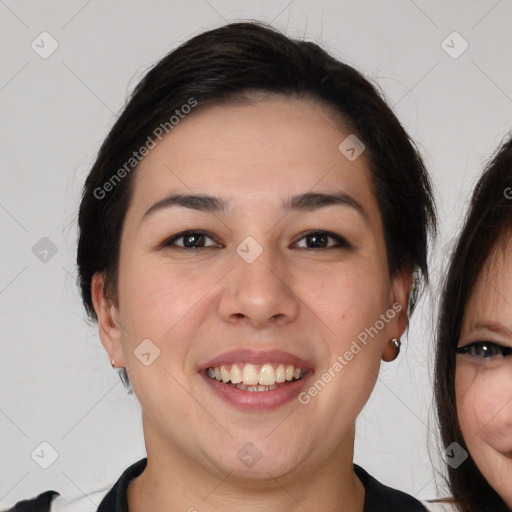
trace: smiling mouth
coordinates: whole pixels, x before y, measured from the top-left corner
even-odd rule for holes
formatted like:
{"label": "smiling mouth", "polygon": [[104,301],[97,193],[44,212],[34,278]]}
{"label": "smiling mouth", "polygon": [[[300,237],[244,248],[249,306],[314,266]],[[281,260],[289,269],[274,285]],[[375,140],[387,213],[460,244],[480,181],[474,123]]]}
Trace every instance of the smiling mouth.
{"label": "smiling mouth", "polygon": [[207,368],[206,373],[210,379],[235,387],[240,390],[251,392],[262,392],[271,391],[294,382],[302,379],[307,373],[304,369],[290,364],[280,364],[274,365],[270,363],[266,363],[262,365],[256,365],[249,363],[237,363],[230,365],[223,365],[216,367],[211,367]]}

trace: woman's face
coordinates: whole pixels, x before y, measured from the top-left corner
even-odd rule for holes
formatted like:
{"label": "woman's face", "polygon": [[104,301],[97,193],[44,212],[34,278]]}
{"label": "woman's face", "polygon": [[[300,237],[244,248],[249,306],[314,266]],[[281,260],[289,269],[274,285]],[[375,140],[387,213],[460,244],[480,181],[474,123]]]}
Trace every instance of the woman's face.
{"label": "woman's face", "polygon": [[[354,159],[355,151],[340,152],[339,145],[350,135],[316,104],[302,100],[272,99],[250,105],[208,106],[186,118],[146,156],[135,173],[133,194],[122,231],[118,281],[119,310],[113,309],[114,324],[100,302],[98,280],[94,286],[102,340],[116,366],[126,366],[134,390],[142,406],[145,441],[149,457],[193,463],[217,474],[231,472],[243,477],[262,478],[324,470],[351,459],[354,421],[370,395],[378,374],[381,357],[392,358],[391,339],[402,335],[406,324],[405,308],[410,280],[410,271],[390,281],[380,214],[371,186],[365,153]],[[235,387],[232,380],[248,387]]]}
{"label": "woman's face", "polygon": [[512,509],[512,299],[512,238],[508,238],[505,250],[498,250],[486,263],[467,306],[463,319],[459,347],[467,347],[466,352],[457,356],[456,377],[456,395],[459,423],[470,454],[483,475],[489,483]]}

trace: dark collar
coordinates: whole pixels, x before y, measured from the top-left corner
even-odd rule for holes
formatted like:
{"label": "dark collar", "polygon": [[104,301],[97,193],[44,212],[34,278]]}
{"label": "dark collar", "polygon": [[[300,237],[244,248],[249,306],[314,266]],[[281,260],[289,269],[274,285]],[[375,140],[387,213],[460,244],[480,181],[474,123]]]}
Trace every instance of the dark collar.
{"label": "dark collar", "polygon": [[51,505],[52,501],[55,497],[60,496],[58,492],[51,490],[39,494],[37,497],[31,499],[20,501],[11,508],[4,512],[46,512],[51,510]]}
{"label": "dark collar", "polygon": [[382,484],[359,466],[354,464],[354,471],[360,480],[365,488],[365,499],[363,512],[425,512],[426,508],[417,500],[411,496],[401,491],[389,487]]}
{"label": "dark collar", "polygon": [[130,481],[140,475],[146,467],[147,463],[147,458],[143,458],[130,466],[124,471],[112,488],[103,499],[96,512],[128,512],[127,491]]}
{"label": "dark collar", "polygon": [[[354,464],[354,471],[362,483],[365,488],[365,499],[363,512],[425,512],[426,510],[420,502],[403,492],[393,489],[382,484],[375,479],[359,466]],[[126,469],[115,484],[103,499],[97,511],[98,512],[128,512],[127,491],[130,481],[140,475],[147,465],[147,458],[143,458]]]}

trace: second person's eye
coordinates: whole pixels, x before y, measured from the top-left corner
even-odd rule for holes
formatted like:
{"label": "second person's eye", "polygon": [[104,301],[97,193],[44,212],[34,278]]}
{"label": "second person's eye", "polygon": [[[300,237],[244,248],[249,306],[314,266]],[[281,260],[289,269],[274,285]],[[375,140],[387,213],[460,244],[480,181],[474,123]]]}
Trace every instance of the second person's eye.
{"label": "second person's eye", "polygon": [[496,343],[487,341],[480,342],[475,342],[467,345],[463,347],[457,347],[457,354],[467,354],[474,357],[485,358],[491,358],[500,356],[505,357],[512,353],[512,348],[500,345]]}

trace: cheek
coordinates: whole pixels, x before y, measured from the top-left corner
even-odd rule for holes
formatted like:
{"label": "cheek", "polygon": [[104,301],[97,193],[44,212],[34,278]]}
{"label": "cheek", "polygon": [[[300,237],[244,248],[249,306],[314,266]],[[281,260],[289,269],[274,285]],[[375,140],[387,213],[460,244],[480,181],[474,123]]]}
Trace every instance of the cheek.
{"label": "cheek", "polygon": [[474,438],[479,438],[499,450],[503,442],[512,442],[512,372],[510,366],[504,365],[500,367],[480,369],[469,365],[458,365],[456,375],[456,396],[459,421],[464,437],[469,446]]}
{"label": "cheek", "polygon": [[467,444],[469,445],[471,440],[480,429],[486,415],[482,395],[485,395],[485,391],[482,387],[482,382],[474,368],[467,366],[458,366],[456,372],[456,380],[455,378],[457,411],[460,427]]}
{"label": "cheek", "polygon": [[183,271],[183,268],[173,267],[167,263],[157,262],[142,258],[138,262],[135,258],[120,268],[119,277],[119,293],[121,314],[126,323],[126,330],[140,338],[153,336],[157,339],[162,339],[169,335],[176,324],[194,309],[194,305],[198,304],[207,290],[213,286],[215,281],[208,278],[208,274],[204,272],[200,274]]}
{"label": "cheek", "polygon": [[357,340],[366,353],[373,351],[378,352],[380,361],[381,349],[378,340],[386,340],[389,336],[388,332],[390,328],[396,321],[397,313],[391,306],[389,298],[389,284],[383,281],[382,275],[363,273],[359,275],[356,271],[349,279],[340,285],[336,292],[339,300],[340,307],[338,311],[337,324],[339,332],[344,334],[343,339],[351,344],[352,340]]}
{"label": "cheek", "polygon": [[337,322],[358,325],[361,330],[368,326],[368,321],[373,320],[372,324],[388,306],[389,282],[385,279],[387,275],[385,270],[379,269],[365,261],[356,263],[335,269],[318,269],[307,272],[298,270],[293,280],[300,288],[302,296],[319,311],[323,311],[330,316]]}
{"label": "cheek", "polygon": [[[347,387],[356,395],[365,395],[372,390],[374,377],[379,371],[383,342],[390,337],[388,332],[397,315],[394,309],[388,314],[389,305],[387,301],[388,291],[380,276],[372,275],[353,267],[352,272],[341,272],[327,276],[318,288],[318,272],[315,280],[311,275],[296,278],[296,283],[303,282],[302,302],[308,307],[304,309],[307,315],[311,311],[320,330],[324,331],[319,336],[325,340],[323,349],[326,366],[322,371],[328,371],[335,361],[340,361],[344,368],[341,373],[343,377],[337,378],[337,382],[333,387]],[[317,287],[312,285],[317,282]]]}
{"label": "cheek", "polygon": [[[307,304],[322,321],[318,323],[324,332],[326,354],[324,358],[326,366],[318,370],[317,379],[329,378],[330,382],[326,389],[323,402],[326,407],[331,407],[330,414],[355,419],[373,389],[378,375],[382,353],[382,344],[387,340],[390,327],[396,320],[398,313],[390,307],[388,302],[389,292],[388,284],[377,274],[368,269],[353,267],[351,272],[340,272],[335,276],[331,275],[324,280],[321,295],[309,293]],[[329,374],[335,375],[331,382]]]}

